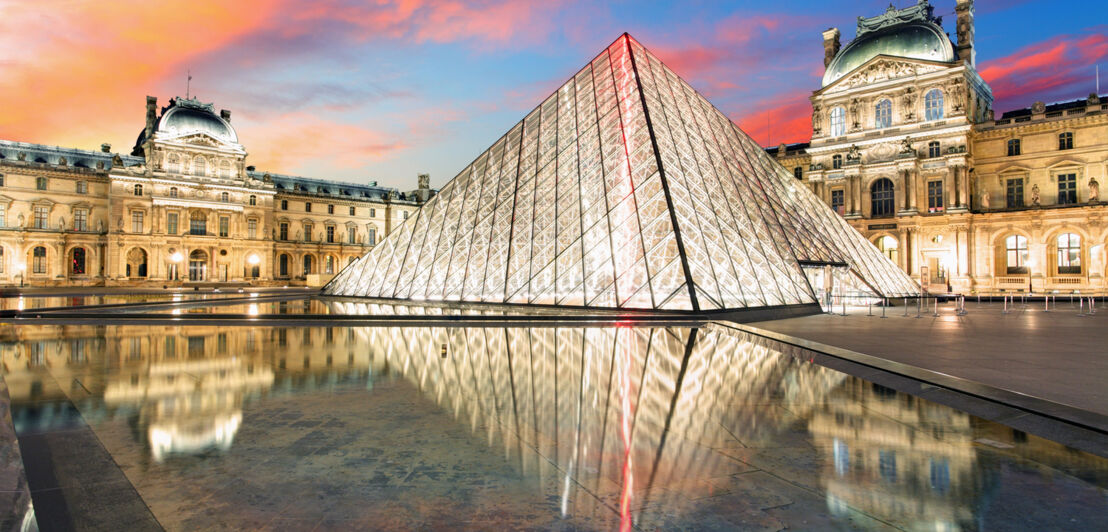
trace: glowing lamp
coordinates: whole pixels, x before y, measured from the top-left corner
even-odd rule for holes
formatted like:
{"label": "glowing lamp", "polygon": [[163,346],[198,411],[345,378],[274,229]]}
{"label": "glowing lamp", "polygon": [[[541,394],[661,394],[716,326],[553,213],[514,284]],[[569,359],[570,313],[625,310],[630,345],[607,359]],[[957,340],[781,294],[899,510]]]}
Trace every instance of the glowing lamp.
{"label": "glowing lamp", "polygon": [[247,262],[252,265],[256,265],[260,263],[261,260],[259,256],[255,254],[250,254],[247,258]]}
{"label": "glowing lamp", "polygon": [[170,255],[169,259],[173,262],[181,262],[184,258],[182,253],[180,252],[175,252]]}

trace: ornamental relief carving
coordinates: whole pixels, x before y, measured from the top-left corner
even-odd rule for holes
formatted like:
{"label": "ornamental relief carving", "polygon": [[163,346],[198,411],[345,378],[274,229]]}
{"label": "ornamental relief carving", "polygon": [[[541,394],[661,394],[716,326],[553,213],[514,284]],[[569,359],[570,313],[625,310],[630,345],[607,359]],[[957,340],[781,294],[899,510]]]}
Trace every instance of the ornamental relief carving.
{"label": "ornamental relief carving", "polygon": [[942,67],[902,61],[881,60],[867,66],[836,83],[836,90],[844,90],[860,86],[932,72],[939,71]]}

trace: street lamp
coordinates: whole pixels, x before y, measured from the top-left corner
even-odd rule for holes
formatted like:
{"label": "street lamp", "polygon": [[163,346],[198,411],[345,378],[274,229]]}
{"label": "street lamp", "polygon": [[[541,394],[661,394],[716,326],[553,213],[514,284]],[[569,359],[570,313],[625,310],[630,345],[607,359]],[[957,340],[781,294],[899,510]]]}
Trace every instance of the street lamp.
{"label": "street lamp", "polygon": [[19,273],[20,277],[20,288],[24,287],[24,275],[26,267],[26,263],[19,263],[14,266]]}
{"label": "street lamp", "polygon": [[247,256],[246,261],[251,267],[250,275],[253,279],[257,277],[253,275],[253,270],[259,266],[257,265],[261,262],[261,258],[255,253],[252,253]]}
{"label": "street lamp", "polygon": [[176,251],[171,254],[169,258],[172,262],[171,267],[171,280],[178,280],[177,266],[184,258],[182,252]]}

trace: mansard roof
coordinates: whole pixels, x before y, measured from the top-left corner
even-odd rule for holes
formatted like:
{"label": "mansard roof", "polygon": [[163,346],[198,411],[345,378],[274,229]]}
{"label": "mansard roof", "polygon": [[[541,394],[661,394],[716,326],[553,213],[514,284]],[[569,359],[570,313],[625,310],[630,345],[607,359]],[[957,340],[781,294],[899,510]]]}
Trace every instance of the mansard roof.
{"label": "mansard roof", "polygon": [[[23,162],[45,164],[53,166],[61,166],[62,158],[65,157],[65,167],[99,170],[98,163],[103,163],[103,170],[109,170],[113,168],[112,158],[117,154],[105,152],[5,140],[0,140],[0,161],[7,163],[18,163],[20,154],[24,154]],[[144,158],[128,155],[119,155],[124,166],[133,166],[145,164]]]}

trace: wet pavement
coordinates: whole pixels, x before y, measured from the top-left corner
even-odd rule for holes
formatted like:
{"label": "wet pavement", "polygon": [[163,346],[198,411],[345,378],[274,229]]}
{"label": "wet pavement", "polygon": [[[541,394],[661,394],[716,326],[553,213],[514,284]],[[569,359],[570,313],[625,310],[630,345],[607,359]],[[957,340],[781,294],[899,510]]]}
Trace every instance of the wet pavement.
{"label": "wet pavement", "polygon": [[39,523],[45,528],[202,530],[207,529],[720,529],[1094,529],[1108,520],[1108,459],[895,389],[875,375],[867,379],[841,372],[842,361],[715,323],[698,327],[638,327],[622,322],[588,327],[283,327],[28,325],[1,328],[0,361]]}

